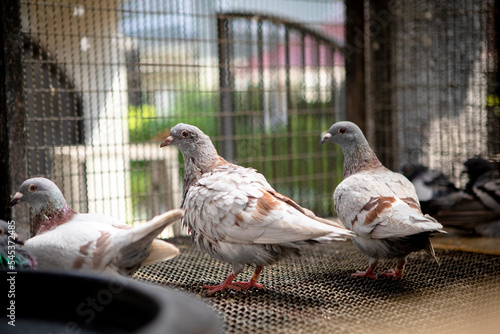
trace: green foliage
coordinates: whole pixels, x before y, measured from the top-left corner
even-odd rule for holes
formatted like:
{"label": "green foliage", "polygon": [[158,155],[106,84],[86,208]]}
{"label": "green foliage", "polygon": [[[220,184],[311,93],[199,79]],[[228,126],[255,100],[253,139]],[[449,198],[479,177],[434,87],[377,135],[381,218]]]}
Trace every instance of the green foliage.
{"label": "green foliage", "polygon": [[217,135],[218,123],[219,121],[217,113],[219,112],[219,96],[218,92],[208,92],[188,90],[178,93],[174,101],[168,117],[170,126],[173,126],[181,122],[194,125],[202,128],[204,132],[210,136]]}
{"label": "green foliage", "polygon": [[132,198],[131,197],[133,212],[133,220],[147,220],[146,203],[149,195],[152,190],[152,176],[151,171],[149,168],[150,162],[146,161],[130,161],[130,174]]}
{"label": "green foliage", "polygon": [[167,126],[167,122],[165,119],[157,118],[156,106],[144,104],[139,106],[129,106],[128,118],[129,138],[130,142],[133,143],[148,142],[163,131]]}
{"label": "green foliage", "polygon": [[147,142],[181,122],[201,126],[208,135],[215,135],[217,131],[218,120],[216,116],[218,109],[219,99],[218,95],[212,92],[184,91],[176,94],[172,107],[163,113],[169,116],[159,117],[155,106],[146,104],[138,106],[129,106],[128,117],[129,138],[131,143]]}

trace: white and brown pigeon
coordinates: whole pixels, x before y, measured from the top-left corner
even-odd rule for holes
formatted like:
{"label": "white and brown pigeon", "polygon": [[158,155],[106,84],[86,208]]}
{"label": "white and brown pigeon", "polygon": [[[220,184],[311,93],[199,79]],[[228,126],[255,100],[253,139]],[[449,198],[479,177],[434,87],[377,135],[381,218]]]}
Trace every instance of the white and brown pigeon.
{"label": "white and brown pigeon", "polygon": [[422,214],[417,196],[413,184],[401,174],[393,172],[382,165],[369,145],[362,132],[357,125],[351,122],[336,122],[319,143],[332,142],[339,144],[344,154],[344,165],[343,180],[334,191],[334,201],[335,209],[342,223],[357,235],[352,238],[354,245],[369,257],[369,268],[365,271],[358,271],[352,276],[376,278],[374,271],[380,259],[398,259],[396,270],[391,270],[380,275],[389,277],[402,278],[407,255],[423,249],[435,258],[435,253],[429,238],[436,232],[443,232],[443,226],[430,216]]}
{"label": "white and brown pigeon", "polygon": [[77,213],[70,208],[57,185],[47,178],[30,178],[23,183],[11,201],[11,205],[26,201],[34,210],[34,217],[32,223],[34,236],[26,241],[23,248],[36,257],[40,269],[78,270],[99,272],[109,274],[116,272],[123,275],[131,275],[142,266],[170,259],[176,256],[179,252],[178,248],[171,244],[155,238],[169,225],[181,218],[183,213],[179,208],[154,217],[151,221],[134,228],[111,217],[93,213],[85,214]]}
{"label": "white and brown pigeon", "polygon": [[[171,129],[171,133],[160,146],[174,145],[182,152],[185,164],[184,183],[184,193],[181,206],[185,210],[184,225],[187,226],[193,241],[201,250],[206,252],[216,259],[232,264],[233,271],[222,284],[212,286],[204,285],[209,294],[231,288],[236,290],[247,289],[253,286],[262,288],[261,284],[257,283],[258,277],[264,267],[275,263],[287,256],[300,253],[300,248],[307,244],[337,240],[344,240],[353,234],[339,224],[318,217],[308,209],[303,208],[290,199],[278,193],[272,188],[263,175],[251,168],[247,168],[230,163],[219,156],[209,137],[198,128],[191,125],[180,123]],[[232,282],[242,270],[245,264],[256,266],[252,279],[247,282]]]}

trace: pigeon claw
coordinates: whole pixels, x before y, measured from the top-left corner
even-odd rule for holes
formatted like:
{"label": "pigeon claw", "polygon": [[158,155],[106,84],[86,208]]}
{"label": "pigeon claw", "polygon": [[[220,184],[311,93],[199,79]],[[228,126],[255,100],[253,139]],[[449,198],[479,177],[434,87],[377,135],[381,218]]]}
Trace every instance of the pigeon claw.
{"label": "pigeon claw", "polygon": [[230,288],[237,291],[241,291],[241,289],[239,286],[232,283],[227,284],[223,283],[216,285],[203,285],[203,289],[207,289],[206,294],[211,295],[217,292],[226,290],[226,289]]}
{"label": "pigeon claw", "polygon": [[389,271],[382,273],[379,274],[379,276],[384,277],[391,277],[395,279],[401,279],[403,276],[403,270],[395,269],[397,270],[391,269]]}
{"label": "pigeon claw", "polygon": [[250,288],[251,287],[255,287],[258,289],[263,289],[264,287],[264,285],[256,282],[255,280],[251,280],[247,282],[236,282],[232,283],[232,284],[242,288],[244,290],[246,290]]}
{"label": "pigeon claw", "polygon": [[252,287],[256,287],[257,289],[261,289],[265,286],[253,280],[251,280],[247,282],[235,282],[227,283],[226,281],[220,284],[216,285],[203,285],[203,289],[207,289],[206,293],[207,295],[211,295],[217,292],[226,290],[227,289],[232,289],[237,291],[246,290]]}
{"label": "pigeon claw", "polygon": [[365,271],[357,271],[354,273],[350,275],[353,277],[364,277],[373,279],[377,279],[377,276],[373,274],[373,272],[372,270],[369,270]]}

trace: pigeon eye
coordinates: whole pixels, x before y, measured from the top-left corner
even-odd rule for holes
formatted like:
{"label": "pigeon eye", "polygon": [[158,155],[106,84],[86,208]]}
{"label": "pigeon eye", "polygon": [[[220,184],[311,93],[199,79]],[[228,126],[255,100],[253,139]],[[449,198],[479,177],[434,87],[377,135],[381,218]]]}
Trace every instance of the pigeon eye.
{"label": "pigeon eye", "polygon": [[181,137],[184,138],[188,138],[189,136],[189,135],[188,131],[184,130],[181,132]]}
{"label": "pigeon eye", "polygon": [[29,191],[32,192],[36,192],[38,190],[37,186],[32,184],[32,185],[29,186]]}
{"label": "pigeon eye", "polygon": [[346,133],[346,129],[344,128],[340,128],[338,131],[339,134],[345,134]]}

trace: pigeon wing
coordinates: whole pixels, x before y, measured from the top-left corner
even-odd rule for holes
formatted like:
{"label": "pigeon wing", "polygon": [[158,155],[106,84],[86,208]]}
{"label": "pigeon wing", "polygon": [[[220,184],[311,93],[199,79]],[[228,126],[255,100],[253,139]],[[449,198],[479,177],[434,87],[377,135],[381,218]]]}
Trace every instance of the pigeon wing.
{"label": "pigeon wing", "polygon": [[346,227],[361,236],[379,239],[386,238],[402,237],[426,231],[440,230],[443,226],[431,217],[421,213],[417,197],[413,185],[403,176],[383,168],[372,171],[358,173],[347,178],[336,188],[334,195],[335,207],[338,215]]}
{"label": "pigeon wing", "polygon": [[309,210],[301,212],[301,207],[291,200],[272,189],[263,176],[252,169],[232,165],[216,170],[200,179],[198,183],[189,190],[186,202],[186,214],[185,219],[192,224],[197,224],[193,227],[209,239],[244,244],[275,244],[313,240],[322,241],[322,238],[334,240],[343,240],[351,233],[345,229],[329,225],[310,218],[312,214]]}

